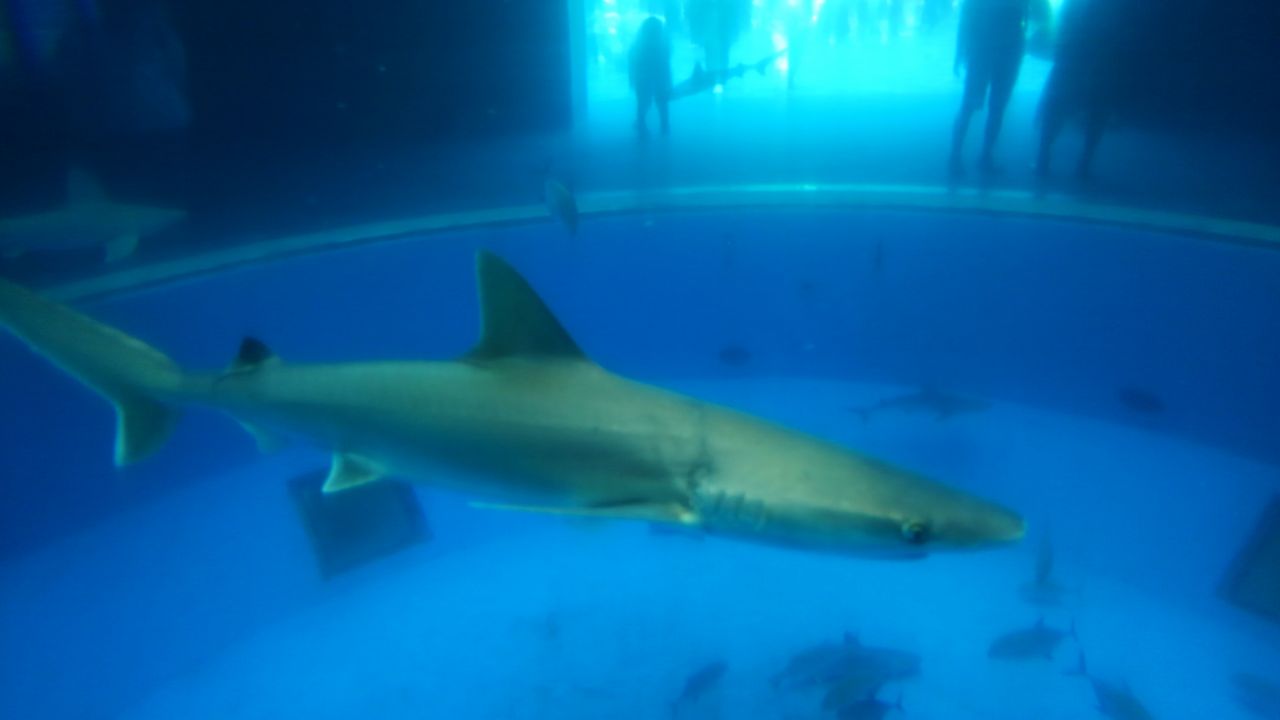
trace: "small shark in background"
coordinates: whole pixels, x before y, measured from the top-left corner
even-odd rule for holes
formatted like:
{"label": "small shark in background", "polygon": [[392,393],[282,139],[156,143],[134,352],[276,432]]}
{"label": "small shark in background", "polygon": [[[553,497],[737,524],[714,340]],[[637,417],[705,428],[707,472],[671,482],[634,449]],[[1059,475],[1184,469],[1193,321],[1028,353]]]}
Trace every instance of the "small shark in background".
{"label": "small shark in background", "polygon": [[579,223],[579,212],[575,196],[566,186],[556,180],[549,178],[544,181],[544,200],[549,214],[563,226],[571,237],[576,237]]}
{"label": "small shark in background", "polygon": [[140,461],[165,444],[183,407],[203,407],[225,411],[264,440],[280,433],[296,437],[333,453],[324,492],[337,492],[392,476],[457,490],[495,503],[483,507],[593,518],[666,522],[729,537],[789,547],[872,557],[919,557],[931,550],[960,550],[1005,545],[1022,539],[1025,522],[1014,512],[970,494],[766,420],[614,375],[590,360],[522,276],[498,256],[481,251],[476,262],[482,323],[480,342],[467,354],[454,360],[306,364],[285,362],[260,342],[246,341],[228,370],[192,373],[144,342],[10,282],[0,280],[0,322],[54,364],[113,402],[117,414],[116,465]]}
{"label": "small shark in background", "polygon": [[1251,673],[1237,673],[1231,678],[1238,704],[1254,716],[1268,720],[1280,720],[1280,683]]}
{"label": "small shark in background", "polygon": [[989,647],[988,657],[995,659],[1012,660],[1045,659],[1051,661],[1057,648],[1064,639],[1076,637],[1074,622],[1068,631],[1061,631],[1047,626],[1041,617],[1032,627],[1013,631],[996,638]]}
{"label": "small shark in background", "polygon": [[1095,694],[1097,709],[1101,714],[1113,720],[1155,720],[1153,716],[1133,693],[1127,683],[1115,684],[1100,679],[1088,673],[1083,652],[1081,651],[1077,668],[1066,674],[1084,677],[1090,681]]}
{"label": "small shark in background", "polygon": [[68,175],[68,190],[65,204],[59,208],[29,215],[0,219],[0,254],[11,260],[31,251],[48,251],[67,250],[90,246],[104,246],[106,262],[114,262],[130,256],[136,249],[140,238],[158,233],[185,220],[187,211],[181,209],[123,204],[110,201],[93,178],[83,171],[75,168]]}
{"label": "small shark in background", "polygon": [[984,412],[991,404],[982,399],[964,396],[944,391],[924,385],[914,392],[882,399],[869,406],[858,407],[850,406],[848,410],[856,414],[865,422],[874,415],[883,412],[893,410],[909,413],[933,414],[939,422],[961,414]]}
{"label": "small shark in background", "polygon": [[671,703],[670,707],[672,718],[680,715],[682,709],[698,705],[707,694],[718,688],[727,669],[727,664],[721,661],[714,661],[702,667],[687,678],[681,694]]}
{"label": "small shark in background", "polygon": [[1021,586],[1021,595],[1028,603],[1039,606],[1055,606],[1060,604],[1067,591],[1065,587],[1060,584],[1053,578],[1054,557],[1053,546],[1047,534],[1041,539],[1036,558],[1035,573],[1033,580]]}
{"label": "small shark in background", "polygon": [[846,633],[842,643],[827,642],[806,649],[793,656],[785,667],[771,678],[771,684],[777,690],[804,690],[814,687],[827,687],[824,705],[826,710],[839,710],[866,698],[883,684],[916,676],[920,670],[920,657],[914,653],[888,648],[865,645],[854,635]]}
{"label": "small shark in background", "polygon": [[1137,387],[1129,386],[1117,389],[1116,396],[1118,401],[1131,411],[1146,415],[1158,415],[1166,411],[1166,405],[1159,395],[1152,391]]}
{"label": "small shark in background", "polygon": [[723,85],[730,79],[744,77],[751,69],[763,75],[770,65],[787,53],[785,48],[750,64],[741,63],[723,70],[707,71],[701,62],[697,63],[689,78],[675,85],[671,91],[670,100],[675,100],[701,93]]}

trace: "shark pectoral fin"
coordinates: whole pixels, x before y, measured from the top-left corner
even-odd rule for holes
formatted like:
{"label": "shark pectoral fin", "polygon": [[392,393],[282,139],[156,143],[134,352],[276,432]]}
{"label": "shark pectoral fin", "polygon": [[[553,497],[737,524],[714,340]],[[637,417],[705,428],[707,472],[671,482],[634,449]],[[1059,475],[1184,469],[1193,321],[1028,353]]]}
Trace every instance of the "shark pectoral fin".
{"label": "shark pectoral fin", "polygon": [[117,431],[114,458],[116,466],[128,465],[143,459],[158,450],[170,436],[176,422],[177,412],[159,402],[140,396],[118,396],[114,398],[117,415]]}
{"label": "shark pectoral fin", "polygon": [[330,472],[323,487],[323,493],[331,493],[345,490],[379,480],[383,477],[383,473],[371,463],[351,455],[336,453],[333,457],[333,461]]}
{"label": "shark pectoral fin", "polygon": [[272,432],[252,423],[241,421],[241,426],[253,437],[260,452],[267,454],[274,453],[285,447],[288,443],[286,439]]}
{"label": "shark pectoral fin", "polygon": [[691,512],[685,508],[675,505],[663,505],[644,503],[613,504],[605,506],[541,506],[480,502],[471,502],[471,507],[479,509],[548,514],[580,518],[642,520],[689,525],[696,524],[696,520]]}
{"label": "shark pectoral fin", "polygon": [[106,252],[105,261],[109,263],[118,261],[128,257],[133,254],[137,247],[139,239],[137,233],[131,233],[116,237],[106,244]]}

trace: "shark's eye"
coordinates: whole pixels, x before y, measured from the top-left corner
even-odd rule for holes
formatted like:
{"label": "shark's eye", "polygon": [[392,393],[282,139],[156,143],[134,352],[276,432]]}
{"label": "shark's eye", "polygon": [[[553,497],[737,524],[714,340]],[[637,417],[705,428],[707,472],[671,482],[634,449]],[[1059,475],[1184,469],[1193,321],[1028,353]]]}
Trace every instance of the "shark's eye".
{"label": "shark's eye", "polygon": [[923,544],[928,538],[928,528],[924,523],[917,521],[906,521],[901,525],[901,530],[904,540],[911,544]]}

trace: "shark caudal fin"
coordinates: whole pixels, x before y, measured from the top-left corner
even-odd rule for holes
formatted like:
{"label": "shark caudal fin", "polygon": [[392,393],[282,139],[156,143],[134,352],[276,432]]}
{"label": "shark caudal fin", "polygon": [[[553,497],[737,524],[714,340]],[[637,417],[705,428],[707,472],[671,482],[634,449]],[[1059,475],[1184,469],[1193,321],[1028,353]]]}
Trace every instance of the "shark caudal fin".
{"label": "shark caudal fin", "polygon": [[184,376],[180,368],[162,353],[120,331],[100,323],[70,308],[48,300],[16,284],[0,279],[0,321],[34,350],[111,401],[117,411],[117,433],[115,445],[115,463],[124,466],[142,459],[156,451],[169,438],[177,416],[176,412],[165,400],[182,387]]}

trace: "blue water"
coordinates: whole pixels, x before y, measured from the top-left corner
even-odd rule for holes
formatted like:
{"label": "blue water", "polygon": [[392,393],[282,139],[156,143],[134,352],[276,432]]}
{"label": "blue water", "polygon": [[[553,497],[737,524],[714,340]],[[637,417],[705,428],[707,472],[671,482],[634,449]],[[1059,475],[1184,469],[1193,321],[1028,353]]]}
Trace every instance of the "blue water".
{"label": "blue water", "polygon": [[[428,236],[290,259],[94,302],[85,309],[196,368],[221,368],[246,333],[264,339],[288,362],[451,357],[476,340],[473,250],[490,247],[522,270],[585,350],[610,370],[775,419],[1010,505],[1030,520],[1029,542],[1002,550],[893,563],[809,554],[728,541],[651,534],[642,524],[591,524],[470,509],[461,497],[420,488],[433,540],[330,581],[320,580],[285,489],[288,478],[326,465],[324,454],[299,446],[264,458],[234,422],[213,413],[191,412],[160,456],[119,472],[109,465],[113,416],[107,405],[6,336],[0,342],[0,396],[11,410],[0,419],[6,481],[0,484],[0,694],[11,717],[595,718],[665,716],[688,675],[714,659],[729,664],[721,685],[682,717],[821,718],[819,695],[776,692],[768,681],[796,651],[847,632],[922,655],[922,675],[884,692],[914,718],[1096,718],[1088,683],[1064,675],[1079,650],[1069,641],[1050,662],[996,663],[985,652],[994,636],[1034,622],[1040,611],[1021,600],[1040,536],[1051,533],[1068,600],[1045,616],[1055,627],[1074,622],[1093,673],[1129,684],[1157,718],[1244,718],[1232,699],[1231,674],[1280,667],[1280,630],[1221,601],[1216,589],[1266,501],[1280,489],[1279,410],[1280,255],[1269,249],[1096,226],[968,215],[743,210],[731,213],[628,215],[588,220],[576,241],[546,223]],[[939,422],[929,416],[884,414],[864,423],[847,410],[923,383],[992,400],[990,411]],[[1164,412],[1137,413],[1116,395],[1135,386],[1160,397]],[[717,356],[729,344],[750,352],[745,365],[727,366]]]}

